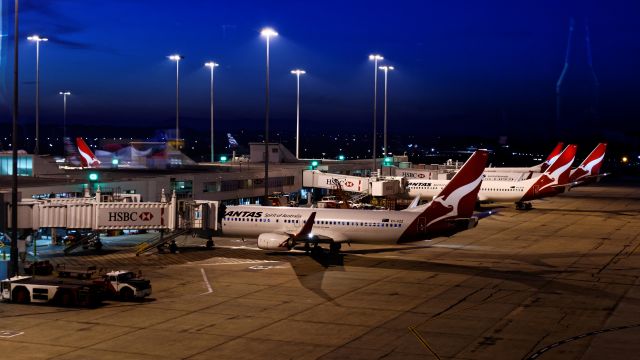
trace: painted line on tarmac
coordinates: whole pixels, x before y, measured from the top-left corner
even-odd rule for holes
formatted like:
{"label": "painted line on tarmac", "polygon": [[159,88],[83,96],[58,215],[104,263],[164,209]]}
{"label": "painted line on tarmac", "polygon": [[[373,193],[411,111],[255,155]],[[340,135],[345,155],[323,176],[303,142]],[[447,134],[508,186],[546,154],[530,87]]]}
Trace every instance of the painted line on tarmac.
{"label": "painted line on tarmac", "polygon": [[528,356],[523,358],[523,360],[533,360],[538,358],[546,352],[561,345],[590,336],[594,336],[603,333],[633,328],[640,327],[640,324],[635,324],[629,325],[615,327],[593,331],[585,333],[575,336],[568,338],[562,340],[546,346],[536,351],[532,354]]}
{"label": "painted line on tarmac", "polygon": [[0,330],[0,338],[10,338],[24,334],[24,332],[12,330]]}
{"label": "painted line on tarmac", "polygon": [[203,277],[203,279],[208,290],[208,292],[201,294],[203,295],[208,294],[213,292],[212,288],[209,282],[205,272],[204,268],[202,268],[200,269]]}
{"label": "painted line on tarmac", "polygon": [[413,333],[425,348],[427,348],[438,360],[442,360],[441,359],[438,355],[429,345],[426,341],[417,330],[414,326],[412,326],[408,327],[409,331]]}

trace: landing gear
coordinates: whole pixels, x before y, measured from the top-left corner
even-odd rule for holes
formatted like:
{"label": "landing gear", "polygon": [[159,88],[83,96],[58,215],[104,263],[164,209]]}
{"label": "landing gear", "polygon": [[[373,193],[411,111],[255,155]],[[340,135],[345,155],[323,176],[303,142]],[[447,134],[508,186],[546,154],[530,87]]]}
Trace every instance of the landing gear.
{"label": "landing gear", "polygon": [[177,253],[178,249],[178,247],[175,241],[176,240],[172,240],[169,246],[169,251],[173,254]]}
{"label": "landing gear", "polygon": [[207,249],[213,248],[215,244],[214,243],[212,239],[208,239],[210,240],[207,240],[205,245]]}
{"label": "landing gear", "polygon": [[333,242],[330,245],[330,255],[337,255],[339,252],[341,248],[341,243],[337,243]]}
{"label": "landing gear", "polygon": [[516,209],[519,210],[531,210],[532,208],[532,204],[529,202],[517,202],[516,205]]}

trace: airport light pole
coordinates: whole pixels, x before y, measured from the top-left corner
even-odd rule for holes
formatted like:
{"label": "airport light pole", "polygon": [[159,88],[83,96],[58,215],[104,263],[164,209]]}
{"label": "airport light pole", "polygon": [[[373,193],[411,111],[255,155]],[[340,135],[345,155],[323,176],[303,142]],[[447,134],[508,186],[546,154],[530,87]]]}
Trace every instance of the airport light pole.
{"label": "airport light pole", "polygon": [[36,86],[35,109],[35,123],[36,129],[34,154],[37,155],[39,154],[39,54],[40,42],[46,42],[49,40],[46,38],[42,38],[37,35],[31,35],[27,39],[36,43]]}
{"label": "airport light pole", "polygon": [[214,68],[219,66],[219,64],[212,61],[205,63],[206,67],[210,68],[210,123],[211,127],[210,132],[210,151],[211,163],[215,162],[214,149]]}
{"label": "airport light pole", "polygon": [[66,130],[67,110],[67,96],[71,95],[71,92],[67,91],[60,91],[59,94],[63,96],[63,145],[64,147],[64,142],[66,138]]}
{"label": "airport light pole", "polygon": [[377,87],[378,65],[378,61],[384,60],[384,57],[378,54],[369,55],[369,60],[374,61],[374,90],[373,113],[373,161],[372,174],[376,170],[377,166],[376,157],[376,143],[377,131],[376,127],[377,121]]}
{"label": "airport light pole", "polygon": [[179,138],[180,140],[179,133],[179,64],[180,60],[184,59],[184,56],[177,54],[172,55],[168,56],[169,59],[176,62],[176,148],[178,149],[180,148],[179,143]]}
{"label": "airport light pole", "polygon": [[296,75],[297,83],[297,92],[296,123],[296,158],[299,159],[299,148],[300,130],[299,132],[300,126],[300,75],[306,74],[306,71],[300,69],[296,69],[291,71],[291,75],[292,74]]}
{"label": "airport light pole", "polygon": [[268,204],[269,186],[269,176],[268,172],[269,156],[269,119],[270,101],[269,80],[270,58],[270,39],[273,37],[278,36],[277,32],[271,28],[264,28],[260,34],[266,38],[266,91],[265,114],[265,156],[264,160],[265,174],[265,185],[264,204]]}
{"label": "airport light pole", "polygon": [[388,72],[395,69],[393,66],[380,66],[379,69],[384,71],[384,89],[385,87],[384,94],[384,127],[383,131],[384,133],[383,138],[384,152],[383,157],[387,158],[386,157],[388,152],[387,145],[387,111],[388,95],[387,97],[388,89]]}
{"label": "airport light pole", "polygon": [[17,164],[18,160],[17,151],[18,146],[17,143],[18,137],[17,128],[19,101],[19,70],[18,53],[19,24],[18,20],[19,0],[14,0],[14,49],[13,98],[12,121],[12,169],[11,218],[11,247],[10,251],[11,269],[11,276],[19,275],[19,268],[17,243],[18,231],[18,214],[17,210],[18,196],[18,168]]}

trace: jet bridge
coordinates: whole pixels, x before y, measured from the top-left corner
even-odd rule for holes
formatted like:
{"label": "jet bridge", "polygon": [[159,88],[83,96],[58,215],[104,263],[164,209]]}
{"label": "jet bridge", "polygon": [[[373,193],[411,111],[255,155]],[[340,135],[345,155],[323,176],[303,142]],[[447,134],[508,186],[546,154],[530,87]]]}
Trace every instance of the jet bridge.
{"label": "jet bridge", "polygon": [[[90,197],[67,199],[45,199],[41,200],[25,199],[18,204],[18,228],[35,230],[42,228],[88,229],[95,231],[135,229],[174,231],[178,229],[197,229],[218,230],[217,216],[218,202],[214,201],[177,201],[175,192],[168,201],[163,193],[161,202],[139,202],[125,197],[117,201],[104,202],[98,188],[95,197]],[[11,224],[11,204],[7,204],[7,224]]]}
{"label": "jet bridge", "polygon": [[315,170],[303,170],[303,187],[308,187],[328,189],[336,189],[336,183],[338,181],[343,191],[362,193],[375,196],[384,196],[395,195],[401,192],[403,187],[401,178],[395,177],[384,178],[372,177],[363,177],[339,174],[325,173]]}

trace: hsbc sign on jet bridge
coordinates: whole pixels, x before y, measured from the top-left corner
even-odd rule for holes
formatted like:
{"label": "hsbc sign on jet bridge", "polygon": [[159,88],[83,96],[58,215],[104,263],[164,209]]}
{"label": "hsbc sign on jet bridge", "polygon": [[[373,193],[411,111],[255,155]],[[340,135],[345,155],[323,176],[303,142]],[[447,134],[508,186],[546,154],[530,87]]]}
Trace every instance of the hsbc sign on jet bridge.
{"label": "hsbc sign on jet bridge", "polygon": [[114,207],[106,207],[98,208],[97,225],[97,229],[108,229],[114,226],[122,227],[123,226],[130,226],[133,228],[166,228],[167,221],[164,207],[130,207],[123,204],[114,204]]}

